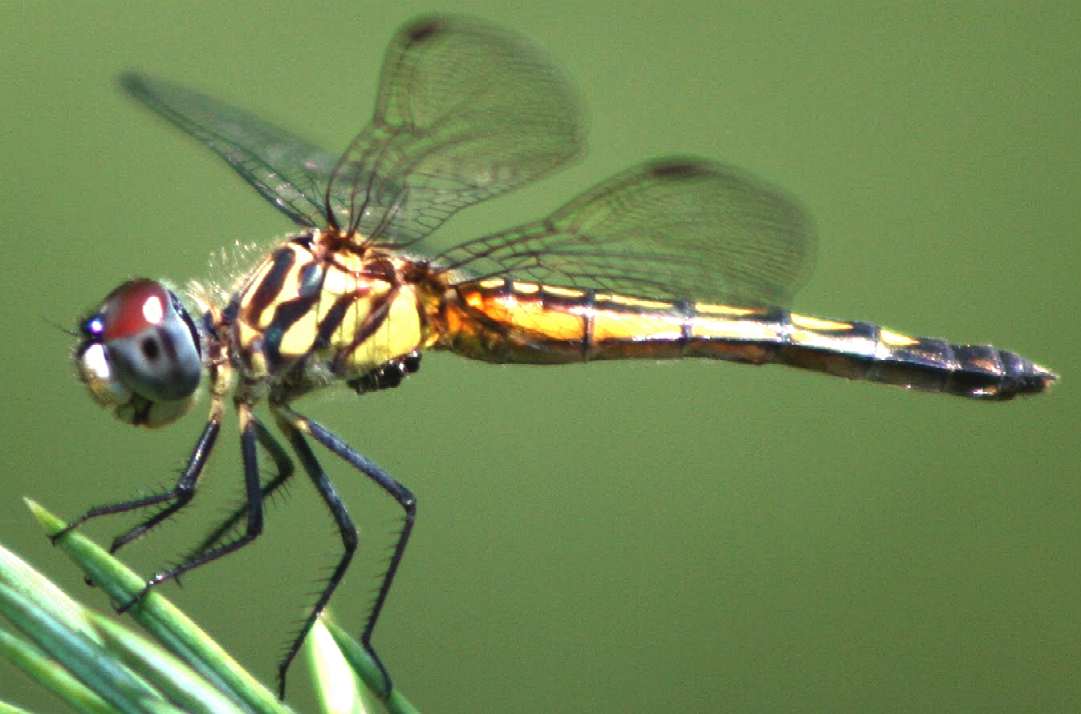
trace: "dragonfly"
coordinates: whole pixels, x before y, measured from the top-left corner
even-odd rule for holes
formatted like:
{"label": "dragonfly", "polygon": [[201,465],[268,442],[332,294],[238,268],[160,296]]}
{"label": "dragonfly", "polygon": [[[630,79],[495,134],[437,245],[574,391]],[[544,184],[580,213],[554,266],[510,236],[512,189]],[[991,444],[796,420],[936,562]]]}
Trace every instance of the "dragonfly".
{"label": "dragonfly", "polygon": [[[149,515],[111,542],[113,554],[176,514],[193,499],[231,401],[238,420],[246,500],[177,565],[154,574],[128,608],[155,587],[252,543],[263,530],[263,502],[293,476],[297,461],[331,512],[343,545],[336,566],[277,668],[279,695],[284,697],[286,672],[309,630],[330,600],[358,548],[358,530],[312,447],[312,440],[377,485],[405,515],[360,638],[391,692],[392,681],[371,640],[415,524],[417,500],[409,489],[330,430],[292,406],[297,397],[338,384],[362,394],[395,387],[418,370],[423,350],[441,350],[492,363],[559,364],[621,359],[715,359],[751,364],[782,364],[842,377],[985,400],[999,400],[1046,391],[1056,374],[1009,350],[910,336],[872,323],[818,318],[786,308],[811,267],[815,234],[805,213],[786,193],[738,169],[699,157],[673,157],[647,161],[602,182],[538,220],[454,244],[436,230],[456,212],[541,178],[582,155],[585,141],[580,97],[545,53],[518,35],[474,18],[434,16],[413,20],[398,31],[385,54],[373,117],[341,154],[332,153],[228,103],[167,81],[129,72],[120,79],[124,91],[222,158],[258,194],[295,224],[295,231],[227,285],[194,284],[185,292],[148,277],[125,281],[81,321],[73,361],[92,398],[125,424],[154,428],[171,424],[188,411],[204,381],[210,394],[208,418],[175,485],[161,493],[90,508],[68,527],[110,514],[145,510]],[[254,412],[265,404],[288,449]],[[260,452],[272,460],[276,472],[264,481],[259,469]]]}

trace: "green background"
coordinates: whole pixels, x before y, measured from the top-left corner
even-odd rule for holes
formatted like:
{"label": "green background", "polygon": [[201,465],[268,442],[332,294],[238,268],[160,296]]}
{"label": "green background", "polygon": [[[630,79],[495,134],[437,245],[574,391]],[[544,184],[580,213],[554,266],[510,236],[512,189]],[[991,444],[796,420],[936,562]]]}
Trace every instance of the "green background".
{"label": "green background", "polygon": [[[817,315],[878,321],[908,332],[1009,347],[1059,370],[1065,378],[1048,397],[990,405],[838,380],[792,370],[698,362],[501,369],[437,354],[400,390],[358,398],[339,389],[300,404],[410,486],[419,497],[419,526],[375,641],[401,687],[427,711],[1069,711],[1081,708],[1081,493],[1077,374],[1081,213],[1081,10],[1076,3],[528,3],[467,2],[456,7],[527,34],[549,50],[580,86],[591,113],[590,155],[574,167],[502,200],[467,211],[443,228],[463,239],[540,215],[600,179],[649,156],[691,152],[741,165],[797,195],[815,217],[820,237],[816,272],[794,306]],[[0,539],[94,604],[109,606],[42,537],[19,499],[28,494],[64,515],[170,482],[200,428],[200,415],[154,433],[115,423],[87,399],[69,364],[71,341],[51,323],[69,324],[121,280],[137,275],[200,278],[211,250],[238,240],[268,244],[290,227],[205,151],[121,97],[113,78],[126,67],[152,71],[236,101],[326,144],[341,147],[369,116],[383,48],[397,25],[431,5],[375,3],[95,4],[6,2],[0,12],[0,223],[3,393]],[[260,543],[166,591],[266,680],[338,547],[334,529],[310,486],[299,478],[285,507],[273,508]],[[196,505],[127,553],[146,574],[177,557],[241,491],[235,428],[230,424]],[[331,472],[361,523],[365,553],[333,602],[341,621],[357,631],[399,514],[374,490],[336,463]],[[12,668],[0,664],[0,697],[47,712],[59,709]],[[303,712],[312,709],[305,671],[293,669],[289,699]],[[85,529],[104,542],[125,524],[114,519]]]}

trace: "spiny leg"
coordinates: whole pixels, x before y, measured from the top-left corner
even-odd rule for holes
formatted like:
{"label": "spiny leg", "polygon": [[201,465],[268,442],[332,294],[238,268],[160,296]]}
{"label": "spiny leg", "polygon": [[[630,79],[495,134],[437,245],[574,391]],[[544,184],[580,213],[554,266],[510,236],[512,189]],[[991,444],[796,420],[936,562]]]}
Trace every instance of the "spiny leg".
{"label": "spiny leg", "polygon": [[[261,487],[261,498],[265,502],[294,475],[294,464],[286,451],[274,438],[270,431],[257,419],[252,420],[259,443],[275,463],[276,474]],[[208,550],[233,530],[247,512],[248,506],[246,502],[238,507],[221,523],[206,535],[198,545],[185,553],[183,560],[191,559]]]}
{"label": "spiny leg", "polygon": [[90,509],[51,538],[54,543],[66,533],[91,519],[106,515],[123,513],[166,503],[167,505],[137,525],[115,537],[108,552],[114,553],[132,541],[144,535],[151,529],[176,513],[191,501],[195,493],[199,479],[213,449],[220,429],[222,410],[219,400],[212,404],[210,416],[175,486],[165,492],[141,498],[99,506]]}
{"label": "spiny leg", "polygon": [[286,405],[277,405],[277,411],[300,432],[313,438],[373,481],[396,500],[405,512],[405,519],[370,613],[361,635],[361,643],[381,671],[385,684],[384,696],[392,692],[392,682],[387,670],[371,645],[371,637],[406,548],[415,520],[416,500],[412,493],[375,464],[352,448],[337,436],[314,421],[294,411]]}
{"label": "spiny leg", "polygon": [[280,427],[287,437],[302,466],[307,473],[329,509],[338,527],[343,545],[343,553],[328,579],[324,588],[288,649],[278,668],[279,697],[284,700],[286,673],[318,616],[325,608],[336,588],[346,572],[358,545],[358,534],[354,524],[332,483],[313,453],[303,435],[287,418],[274,411]]}
{"label": "spiny leg", "polygon": [[142,599],[153,587],[235,551],[255,540],[261,533],[263,528],[262,493],[258,469],[256,446],[257,436],[256,418],[252,415],[250,404],[237,404],[241,435],[241,447],[247,502],[246,510],[247,520],[245,532],[236,538],[209,549],[177,565],[157,573],[147,581],[142,591],[131,600],[117,608],[118,612],[123,612]]}

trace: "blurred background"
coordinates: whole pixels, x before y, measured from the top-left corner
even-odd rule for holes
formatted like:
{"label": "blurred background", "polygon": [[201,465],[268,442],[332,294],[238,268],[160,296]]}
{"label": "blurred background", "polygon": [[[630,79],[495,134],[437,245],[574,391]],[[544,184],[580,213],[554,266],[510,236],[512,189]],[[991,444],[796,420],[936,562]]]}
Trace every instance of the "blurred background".
{"label": "blurred background", "polygon": [[[592,116],[588,158],[548,180],[459,215],[443,228],[464,239],[539,216],[604,177],[647,157],[690,152],[740,165],[793,193],[815,217],[819,234],[817,269],[794,307],[823,316],[876,321],[908,332],[1013,348],[1064,375],[1050,396],[988,405],[796,372],[703,362],[500,368],[433,354],[404,388],[361,398],[340,389],[299,404],[407,484],[419,497],[419,525],[374,640],[400,687],[426,711],[1010,711],[1067,711],[1081,705],[1081,484],[1078,480],[1080,204],[1081,8],[1075,3],[761,3],[671,2],[644,6],[601,0],[583,3],[461,2],[454,7],[524,33],[547,49],[580,87]],[[240,104],[331,147],[342,147],[370,115],[383,48],[401,22],[440,7],[412,2],[238,2],[225,5],[6,3],[0,11],[0,161],[4,394],[0,539],[77,595],[106,610],[110,606],[43,537],[20,500],[30,495],[65,517],[172,482],[201,426],[201,409],[167,431],[141,432],[114,421],[88,400],[69,363],[71,340],[50,323],[70,325],[118,282],[140,274],[182,282],[204,276],[210,251],[238,240],[271,243],[291,228],[208,152],[121,96],[113,78],[129,67],[168,77]],[[286,503],[272,508],[259,544],[164,589],[255,673],[271,681],[277,657],[339,550],[335,529],[309,483],[298,478]],[[383,496],[328,456],[325,462],[361,526],[363,554],[332,603],[341,622],[357,632],[400,514]],[[234,425],[229,425],[194,506],[125,554],[146,575],[187,549],[243,491]],[[61,708],[3,662],[0,698],[44,712]],[[304,667],[294,666],[288,691],[298,711],[313,710]],[[87,532],[104,543],[130,522],[119,518],[92,523]]]}

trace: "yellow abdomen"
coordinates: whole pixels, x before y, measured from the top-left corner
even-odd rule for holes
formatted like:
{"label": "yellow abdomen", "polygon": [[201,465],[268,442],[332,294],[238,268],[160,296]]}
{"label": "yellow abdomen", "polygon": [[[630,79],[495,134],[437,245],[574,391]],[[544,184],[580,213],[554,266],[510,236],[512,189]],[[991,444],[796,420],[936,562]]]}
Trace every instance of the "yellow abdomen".
{"label": "yellow abdomen", "polygon": [[457,284],[444,300],[439,316],[441,325],[440,346],[463,356],[493,362],[545,364],[612,359],[668,359],[692,357],[727,360],[754,364],[777,363],[841,376],[983,399],[1001,399],[1044,391],[1056,378],[1053,372],[1010,351],[986,345],[962,345],[931,338],[907,336],[868,322],[829,320],[769,307],[745,307],[690,301],[655,300],[499,278]]}

